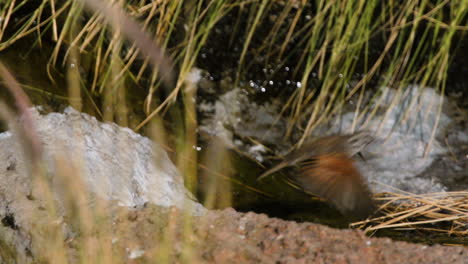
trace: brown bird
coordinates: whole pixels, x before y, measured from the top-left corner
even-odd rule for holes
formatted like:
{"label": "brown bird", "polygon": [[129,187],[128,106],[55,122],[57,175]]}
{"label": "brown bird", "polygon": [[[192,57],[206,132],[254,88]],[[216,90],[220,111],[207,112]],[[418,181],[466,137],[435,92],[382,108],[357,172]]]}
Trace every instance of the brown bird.
{"label": "brown bird", "polygon": [[366,131],[361,131],[356,133],[347,135],[335,135],[318,138],[305,144],[301,147],[285,156],[284,160],[258,177],[259,180],[285,167],[294,166],[298,168],[295,174],[292,178],[300,187],[306,191],[326,199],[336,206],[339,211],[346,215],[362,218],[369,216],[374,210],[374,204],[369,190],[364,179],[354,164],[353,157],[361,152],[367,145],[373,141],[373,137]]}

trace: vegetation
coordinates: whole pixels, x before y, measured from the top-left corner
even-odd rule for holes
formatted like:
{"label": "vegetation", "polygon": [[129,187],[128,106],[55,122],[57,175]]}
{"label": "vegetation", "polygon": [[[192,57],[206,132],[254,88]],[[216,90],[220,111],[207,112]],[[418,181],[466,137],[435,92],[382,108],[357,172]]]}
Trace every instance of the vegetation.
{"label": "vegetation", "polygon": [[[113,1],[73,0],[5,0],[0,5],[0,52],[5,54],[10,52],[31,54],[40,53],[45,59],[38,64],[15,66],[14,59],[4,62],[20,80],[19,86],[11,78],[6,68],[2,70],[3,84],[15,94],[24,89],[32,98],[36,94],[44,94],[79,110],[92,113],[102,120],[115,122],[150,135],[167,144],[190,189],[196,193],[199,171],[210,179],[219,174],[237,184],[236,180],[227,175],[230,165],[218,160],[211,161],[196,151],[197,133],[196,86],[189,78],[195,67],[205,70],[215,82],[230,80],[233,87],[247,87],[252,98],[263,100],[278,98],[284,101],[283,115],[288,119],[287,138],[299,127],[302,134],[299,144],[319,125],[342,111],[345,104],[351,97],[357,98],[355,123],[365,123],[364,118],[371,118],[379,109],[380,94],[376,93],[372,99],[374,106],[365,104],[364,93],[380,86],[389,86],[401,89],[412,83],[434,87],[443,94],[446,90],[449,71],[457,48],[467,31],[467,0],[448,1],[444,0],[379,1],[375,0],[296,1],[241,0],[237,1],[169,0],[154,1],[144,0]],[[228,191],[220,193],[220,188],[227,188],[224,180],[211,182],[206,199],[207,205],[215,207],[215,195],[226,195],[222,206],[229,205],[231,197]],[[46,73],[51,90],[22,76],[40,66]],[[63,237],[55,236],[45,254],[45,262],[57,257],[53,252],[62,247]],[[227,161],[227,150],[216,141],[210,150]],[[14,95],[20,112],[25,113],[28,103],[25,95]],[[75,204],[79,210],[77,217],[100,218],[94,213]],[[88,220],[79,229],[90,230],[101,222]],[[8,107],[4,104],[2,118],[8,119]],[[98,258],[103,263],[114,263],[112,259]],[[91,242],[83,240],[83,248],[89,247]],[[26,141],[34,147],[34,137]],[[171,235],[167,233],[164,241],[171,241]],[[109,254],[104,247],[98,254]],[[66,257],[62,255],[57,258],[65,261]],[[88,263],[83,255],[83,263]]]}

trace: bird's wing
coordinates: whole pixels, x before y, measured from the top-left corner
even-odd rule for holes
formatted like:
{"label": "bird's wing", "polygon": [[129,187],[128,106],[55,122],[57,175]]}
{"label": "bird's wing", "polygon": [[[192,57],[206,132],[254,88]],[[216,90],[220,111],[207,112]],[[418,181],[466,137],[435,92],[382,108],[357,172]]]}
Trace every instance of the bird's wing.
{"label": "bird's wing", "polygon": [[300,172],[295,179],[301,186],[305,190],[330,201],[344,214],[360,217],[365,217],[372,213],[374,209],[373,201],[366,185],[361,175],[353,163],[352,159],[343,154],[335,154],[331,155],[323,155],[316,159],[311,160],[307,160],[301,163]]}

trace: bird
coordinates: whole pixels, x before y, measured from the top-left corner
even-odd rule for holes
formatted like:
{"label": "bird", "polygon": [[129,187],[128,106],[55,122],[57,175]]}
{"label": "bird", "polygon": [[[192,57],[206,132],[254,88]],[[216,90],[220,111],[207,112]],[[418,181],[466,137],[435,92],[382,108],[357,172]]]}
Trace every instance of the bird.
{"label": "bird", "polygon": [[286,167],[295,167],[294,173],[291,177],[304,191],[311,193],[330,202],[344,215],[359,219],[366,218],[375,211],[375,207],[371,193],[364,179],[355,164],[354,157],[359,154],[364,148],[374,140],[374,138],[369,131],[363,130],[355,133],[342,135],[333,135],[316,138],[306,143],[298,149],[291,152],[285,156],[283,161],[260,175],[256,180],[260,180]]}

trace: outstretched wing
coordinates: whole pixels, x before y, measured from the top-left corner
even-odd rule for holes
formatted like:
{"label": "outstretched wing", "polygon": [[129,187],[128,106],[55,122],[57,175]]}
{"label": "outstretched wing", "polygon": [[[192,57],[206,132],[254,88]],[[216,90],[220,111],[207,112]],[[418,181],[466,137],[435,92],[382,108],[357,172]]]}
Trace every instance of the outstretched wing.
{"label": "outstretched wing", "polygon": [[301,186],[305,190],[328,200],[332,203],[344,214],[359,217],[366,217],[374,211],[374,205],[369,191],[361,175],[353,163],[353,160],[343,153],[336,153],[328,155],[322,155],[302,162],[300,168],[300,174],[294,178]]}
{"label": "outstretched wing", "polygon": [[304,160],[309,159],[311,158],[308,157],[313,156],[317,153],[318,149],[318,146],[317,146],[314,141],[313,143],[309,143],[304,145],[301,150],[302,151],[294,151],[285,156],[283,161],[278,164],[265,172],[258,177],[257,180],[261,180],[267,176],[272,174],[286,167],[297,165],[298,165]]}

